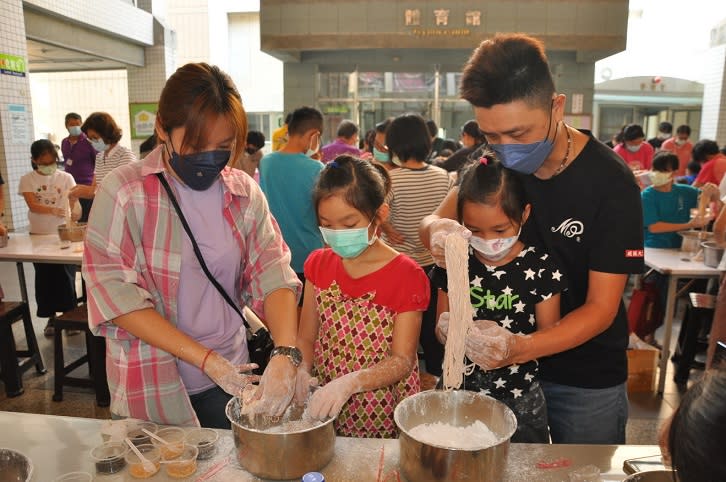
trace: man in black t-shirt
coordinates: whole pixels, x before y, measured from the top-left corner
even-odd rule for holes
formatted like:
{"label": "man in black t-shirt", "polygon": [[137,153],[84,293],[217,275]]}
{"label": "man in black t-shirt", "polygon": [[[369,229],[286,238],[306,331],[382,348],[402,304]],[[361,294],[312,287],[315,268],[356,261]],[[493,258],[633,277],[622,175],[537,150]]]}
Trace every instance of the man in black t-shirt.
{"label": "man in black t-shirt", "polygon": [[[569,284],[561,299],[562,319],[557,326],[525,336],[515,335],[493,323],[479,323],[467,336],[477,338],[482,351],[473,357],[483,362],[482,368],[491,369],[539,358],[541,379],[547,403],[552,440],[556,443],[624,444],[628,405],[626,389],[627,371],[626,354],[628,331],[622,296],[628,275],[643,272],[643,231],[639,189],[632,174],[619,157],[585,131],[576,130],[564,124],[565,96],[556,93],[542,42],[522,34],[500,34],[482,43],[474,52],[464,70],[461,83],[461,96],[473,105],[476,119],[488,142],[505,167],[521,173],[527,195],[533,207],[532,215],[522,234],[524,242],[542,246],[562,268]],[[468,238],[472,234],[456,222],[456,189],[433,214],[421,222],[421,237],[439,263],[443,260],[443,242],[448,234],[456,232]]]}

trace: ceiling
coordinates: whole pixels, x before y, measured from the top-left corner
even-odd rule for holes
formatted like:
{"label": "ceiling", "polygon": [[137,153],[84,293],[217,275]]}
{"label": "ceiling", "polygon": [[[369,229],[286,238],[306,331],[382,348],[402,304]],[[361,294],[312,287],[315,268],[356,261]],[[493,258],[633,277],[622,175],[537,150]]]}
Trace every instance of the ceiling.
{"label": "ceiling", "polygon": [[27,39],[28,61],[28,69],[30,73],[39,72],[50,72],[96,70],[123,69],[128,65],[123,63],[106,59],[90,54],[45,43],[35,40]]}

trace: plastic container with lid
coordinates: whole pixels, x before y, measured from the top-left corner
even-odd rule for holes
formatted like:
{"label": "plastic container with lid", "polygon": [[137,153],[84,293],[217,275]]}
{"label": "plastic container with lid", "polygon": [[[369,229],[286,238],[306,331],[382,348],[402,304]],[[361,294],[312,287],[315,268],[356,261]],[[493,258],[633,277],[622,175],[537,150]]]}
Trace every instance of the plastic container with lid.
{"label": "plastic container with lid", "polygon": [[122,471],[126,465],[125,456],[128,448],[124,443],[118,442],[107,442],[93,448],[90,453],[91,457],[94,462],[97,474],[112,474]]}
{"label": "plastic container with lid", "polygon": [[171,460],[165,460],[162,462],[165,466],[167,476],[173,479],[184,479],[194,474],[197,469],[197,460],[198,450],[197,446],[191,445],[185,445],[182,452],[173,459]]}
{"label": "plastic container with lid", "polygon": [[219,434],[216,430],[208,428],[197,428],[187,432],[185,440],[185,444],[197,446],[198,450],[197,460],[207,460],[213,458],[217,451],[217,443],[219,438]]}
{"label": "plastic container with lid", "polygon": [[159,449],[152,445],[147,444],[143,445],[139,445],[137,448],[141,453],[154,467],[147,467],[137,455],[134,451],[128,450],[125,457],[128,467],[128,471],[131,477],[141,479],[149,478],[156,474],[160,468],[160,462],[161,454]]}
{"label": "plastic container with lid", "polygon": [[170,460],[180,455],[184,449],[185,439],[186,433],[184,429],[177,427],[167,427],[157,430],[156,435],[167,443],[163,443],[156,439],[152,439],[152,444],[160,449],[163,460]]}

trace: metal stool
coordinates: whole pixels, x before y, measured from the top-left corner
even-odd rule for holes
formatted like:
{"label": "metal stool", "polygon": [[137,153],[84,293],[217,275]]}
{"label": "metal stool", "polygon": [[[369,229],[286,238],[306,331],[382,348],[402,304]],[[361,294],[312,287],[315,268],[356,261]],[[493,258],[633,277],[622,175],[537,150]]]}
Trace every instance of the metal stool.
{"label": "metal stool", "polygon": [[689,376],[690,370],[694,362],[695,356],[699,349],[705,348],[702,343],[698,341],[699,333],[704,325],[708,324],[712,321],[715,308],[716,296],[707,294],[690,292],[689,295],[689,304],[679,333],[678,342],[673,358],[675,368],[674,381],[678,384],[683,385],[687,383]]}
{"label": "metal stool", "polygon": [[[0,302],[0,369],[5,386],[5,390],[8,397],[15,397],[21,395],[24,391],[22,383],[22,374],[34,365],[38,374],[43,374],[47,371],[44,366],[33,327],[30,311],[27,303],[21,302]],[[28,348],[24,350],[17,350],[11,325],[22,319]],[[27,358],[21,363],[18,358]]]}
{"label": "metal stool", "polygon": [[[107,380],[105,361],[105,338],[94,336],[88,326],[88,315],[86,305],[80,305],[52,320],[52,325],[54,329],[54,365],[55,369],[53,401],[63,401],[63,385],[89,387],[95,389],[97,405],[101,407],[110,406],[110,395]],[[64,360],[62,330],[79,330],[84,332],[87,353],[66,366]],[[88,364],[89,378],[81,378],[69,376],[71,372],[86,363]]]}

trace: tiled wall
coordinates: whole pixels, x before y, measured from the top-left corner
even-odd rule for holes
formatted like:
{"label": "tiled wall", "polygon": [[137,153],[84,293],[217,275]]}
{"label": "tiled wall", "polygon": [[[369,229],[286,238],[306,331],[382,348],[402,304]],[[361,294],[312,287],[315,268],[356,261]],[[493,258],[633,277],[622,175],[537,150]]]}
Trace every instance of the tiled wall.
{"label": "tiled wall", "polygon": [[[30,97],[30,89],[28,77],[19,77],[8,75],[0,75],[0,172],[6,183],[2,188],[5,201],[5,224],[11,228],[21,228],[27,226],[27,207],[23,198],[16,194],[20,177],[30,170],[30,143],[17,143],[13,141],[8,104],[24,106],[26,114],[26,128],[32,138],[33,115]],[[27,53],[22,0],[3,0],[0,4],[0,52],[27,58]]]}
{"label": "tiled wall", "polygon": [[721,45],[710,49],[706,57],[705,68],[704,88],[701,123],[701,137],[718,141],[720,147],[726,143],[726,45]]}

